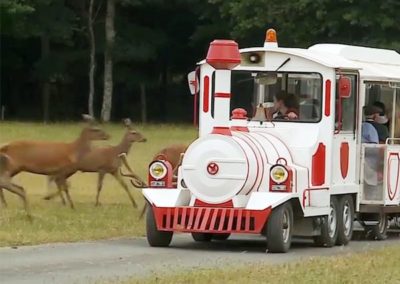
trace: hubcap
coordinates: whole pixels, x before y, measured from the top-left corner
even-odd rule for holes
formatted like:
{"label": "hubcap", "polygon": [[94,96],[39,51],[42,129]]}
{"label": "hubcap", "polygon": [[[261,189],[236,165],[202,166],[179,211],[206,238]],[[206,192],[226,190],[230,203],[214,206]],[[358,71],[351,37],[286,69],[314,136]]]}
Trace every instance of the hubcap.
{"label": "hubcap", "polygon": [[329,231],[329,235],[332,239],[334,237],[336,230],[337,224],[337,220],[336,211],[333,206],[333,204],[331,204],[329,217],[328,219]]}
{"label": "hubcap", "polygon": [[352,222],[353,221],[351,217],[351,208],[348,202],[347,201],[344,205],[343,212],[343,218],[344,232],[347,237],[350,234]]}
{"label": "hubcap", "polygon": [[288,210],[285,210],[283,216],[283,224],[282,229],[283,239],[285,243],[287,243],[289,239],[290,233],[290,227],[291,227],[289,214]]}

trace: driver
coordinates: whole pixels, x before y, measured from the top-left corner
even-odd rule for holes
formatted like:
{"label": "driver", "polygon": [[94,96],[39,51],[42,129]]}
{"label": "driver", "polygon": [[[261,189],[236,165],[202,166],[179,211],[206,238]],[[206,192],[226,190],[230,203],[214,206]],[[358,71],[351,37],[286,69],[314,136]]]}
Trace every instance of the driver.
{"label": "driver", "polygon": [[275,106],[276,112],[272,115],[273,119],[276,119],[295,120],[299,118],[299,104],[297,98],[294,94],[290,93],[286,94],[283,90],[275,95],[274,102],[275,100]]}

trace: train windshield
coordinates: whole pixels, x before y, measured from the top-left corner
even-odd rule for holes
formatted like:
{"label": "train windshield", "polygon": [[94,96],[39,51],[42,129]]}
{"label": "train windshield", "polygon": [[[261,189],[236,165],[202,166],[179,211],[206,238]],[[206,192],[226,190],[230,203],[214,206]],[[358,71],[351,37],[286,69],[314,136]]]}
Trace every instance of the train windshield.
{"label": "train windshield", "polygon": [[250,118],[257,120],[255,116],[257,107],[262,108],[268,120],[283,121],[317,122],[321,120],[322,99],[322,76],[318,73],[289,73],[242,71],[233,71],[231,79],[231,91],[232,95],[231,104],[231,110],[235,108],[242,108],[246,109]]}

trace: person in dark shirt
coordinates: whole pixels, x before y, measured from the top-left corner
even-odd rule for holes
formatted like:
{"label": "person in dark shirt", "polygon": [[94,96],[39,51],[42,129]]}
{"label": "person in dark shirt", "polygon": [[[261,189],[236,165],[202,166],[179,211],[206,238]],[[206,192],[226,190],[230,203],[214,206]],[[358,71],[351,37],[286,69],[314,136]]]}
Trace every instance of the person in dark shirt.
{"label": "person in dark shirt", "polygon": [[373,105],[374,106],[367,106],[365,110],[365,114],[366,122],[369,123],[374,126],[374,127],[377,131],[380,143],[385,143],[387,138],[389,137],[389,132],[387,126],[384,125],[377,122],[376,121],[380,115],[381,111],[381,109]]}
{"label": "person in dark shirt", "polygon": [[289,94],[283,93],[285,92],[281,92],[275,95],[275,107],[277,110],[273,115],[274,120],[275,119],[280,119],[293,120],[298,119],[299,115],[299,104],[297,98],[294,94],[289,93]]}

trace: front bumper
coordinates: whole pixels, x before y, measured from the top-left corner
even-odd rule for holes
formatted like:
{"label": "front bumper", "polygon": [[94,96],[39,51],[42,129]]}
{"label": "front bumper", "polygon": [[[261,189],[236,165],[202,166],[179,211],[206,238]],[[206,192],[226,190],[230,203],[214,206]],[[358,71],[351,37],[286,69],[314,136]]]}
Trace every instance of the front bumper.
{"label": "front bumper", "polygon": [[252,210],[241,208],[225,208],[203,207],[161,207],[152,206],[158,231],[165,231],[191,232],[212,233],[252,233],[257,234],[261,233],[266,222],[271,212],[271,208],[270,207],[263,210]]}

